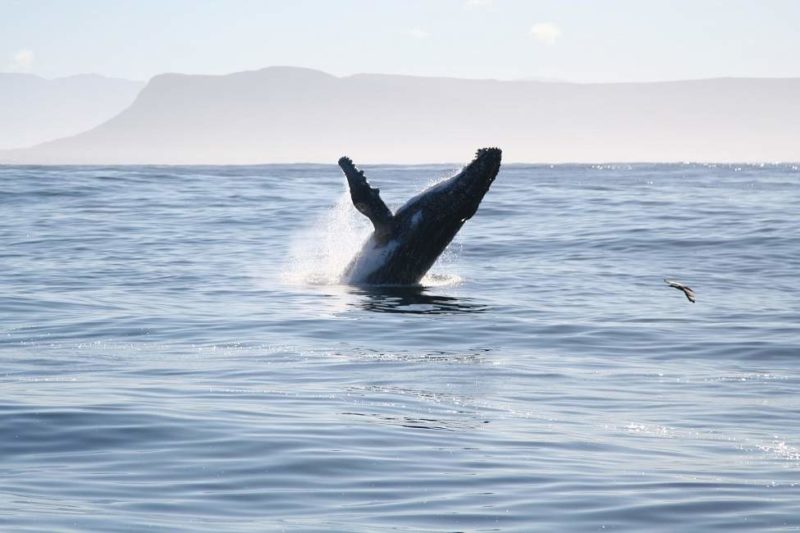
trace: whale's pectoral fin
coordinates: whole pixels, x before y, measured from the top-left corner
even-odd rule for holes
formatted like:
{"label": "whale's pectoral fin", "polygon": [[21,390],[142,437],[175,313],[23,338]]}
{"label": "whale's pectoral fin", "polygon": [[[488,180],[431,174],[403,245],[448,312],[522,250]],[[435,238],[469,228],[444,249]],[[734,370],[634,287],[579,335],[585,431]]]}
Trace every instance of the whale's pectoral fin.
{"label": "whale's pectoral fin", "polygon": [[343,157],[337,162],[347,177],[351,198],[356,209],[369,218],[375,228],[376,233],[380,236],[388,235],[391,228],[393,217],[392,213],[380,197],[379,189],[370,187],[362,171],[357,169],[349,157]]}

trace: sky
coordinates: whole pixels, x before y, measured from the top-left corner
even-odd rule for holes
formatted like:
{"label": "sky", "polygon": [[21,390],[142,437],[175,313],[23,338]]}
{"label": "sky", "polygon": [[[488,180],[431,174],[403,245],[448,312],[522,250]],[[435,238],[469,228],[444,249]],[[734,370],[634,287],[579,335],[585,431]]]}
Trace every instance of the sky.
{"label": "sky", "polygon": [[632,82],[724,77],[800,77],[800,0],[260,0],[0,0],[0,72],[27,72],[49,78],[88,73],[145,81],[159,73],[222,74],[277,65],[310,67],[341,76],[364,72],[470,78],[519,79],[553,79],[581,82]]}

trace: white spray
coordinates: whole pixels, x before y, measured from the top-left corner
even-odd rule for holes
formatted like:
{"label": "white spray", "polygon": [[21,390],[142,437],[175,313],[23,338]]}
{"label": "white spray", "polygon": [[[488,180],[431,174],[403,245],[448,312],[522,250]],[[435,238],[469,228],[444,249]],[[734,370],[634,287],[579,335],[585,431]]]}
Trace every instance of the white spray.
{"label": "white spray", "polygon": [[354,209],[348,192],[344,192],[333,207],[315,220],[312,226],[294,235],[290,251],[291,260],[284,275],[285,280],[295,284],[306,284],[323,285],[338,284],[346,267],[372,232],[372,227],[368,220]]}
{"label": "white spray", "polygon": [[[342,277],[348,264],[359,252],[372,233],[372,226],[368,219],[361,214],[354,208],[348,191],[344,191],[332,208],[316,219],[310,227],[295,234],[290,247],[290,259],[283,274],[284,281],[291,284],[304,285],[333,285],[348,282]],[[454,273],[458,247],[454,242],[444,252],[435,266],[420,282],[427,286],[446,286],[461,283],[461,277]],[[379,266],[377,263],[395,248],[391,246],[380,257],[370,258],[360,258],[355,266],[355,271],[363,274]]]}

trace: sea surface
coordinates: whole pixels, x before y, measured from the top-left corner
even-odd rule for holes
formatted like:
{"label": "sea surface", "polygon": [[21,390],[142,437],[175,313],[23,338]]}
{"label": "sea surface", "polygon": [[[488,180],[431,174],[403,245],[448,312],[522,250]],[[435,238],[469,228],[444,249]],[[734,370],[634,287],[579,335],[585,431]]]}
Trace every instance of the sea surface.
{"label": "sea surface", "polygon": [[[342,174],[334,165],[252,166],[0,167],[0,530],[7,531],[661,531],[800,530],[800,169],[795,165],[641,165],[505,165],[477,213],[417,290],[352,288],[337,282],[342,269],[369,233],[369,222],[351,208]],[[438,166],[366,166],[367,175],[392,208],[458,167]],[[675,279],[695,289],[696,304],[662,279]]]}

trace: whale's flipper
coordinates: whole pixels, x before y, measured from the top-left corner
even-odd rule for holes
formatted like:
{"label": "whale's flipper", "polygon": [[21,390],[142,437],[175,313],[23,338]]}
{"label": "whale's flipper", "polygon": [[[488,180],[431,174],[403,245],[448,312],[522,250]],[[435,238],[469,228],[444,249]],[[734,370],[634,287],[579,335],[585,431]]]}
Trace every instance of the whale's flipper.
{"label": "whale's flipper", "polygon": [[343,157],[337,162],[347,177],[351,198],[356,209],[369,218],[375,229],[376,236],[382,239],[389,235],[392,227],[393,215],[380,197],[379,189],[370,187],[362,171],[357,169],[350,158]]}

